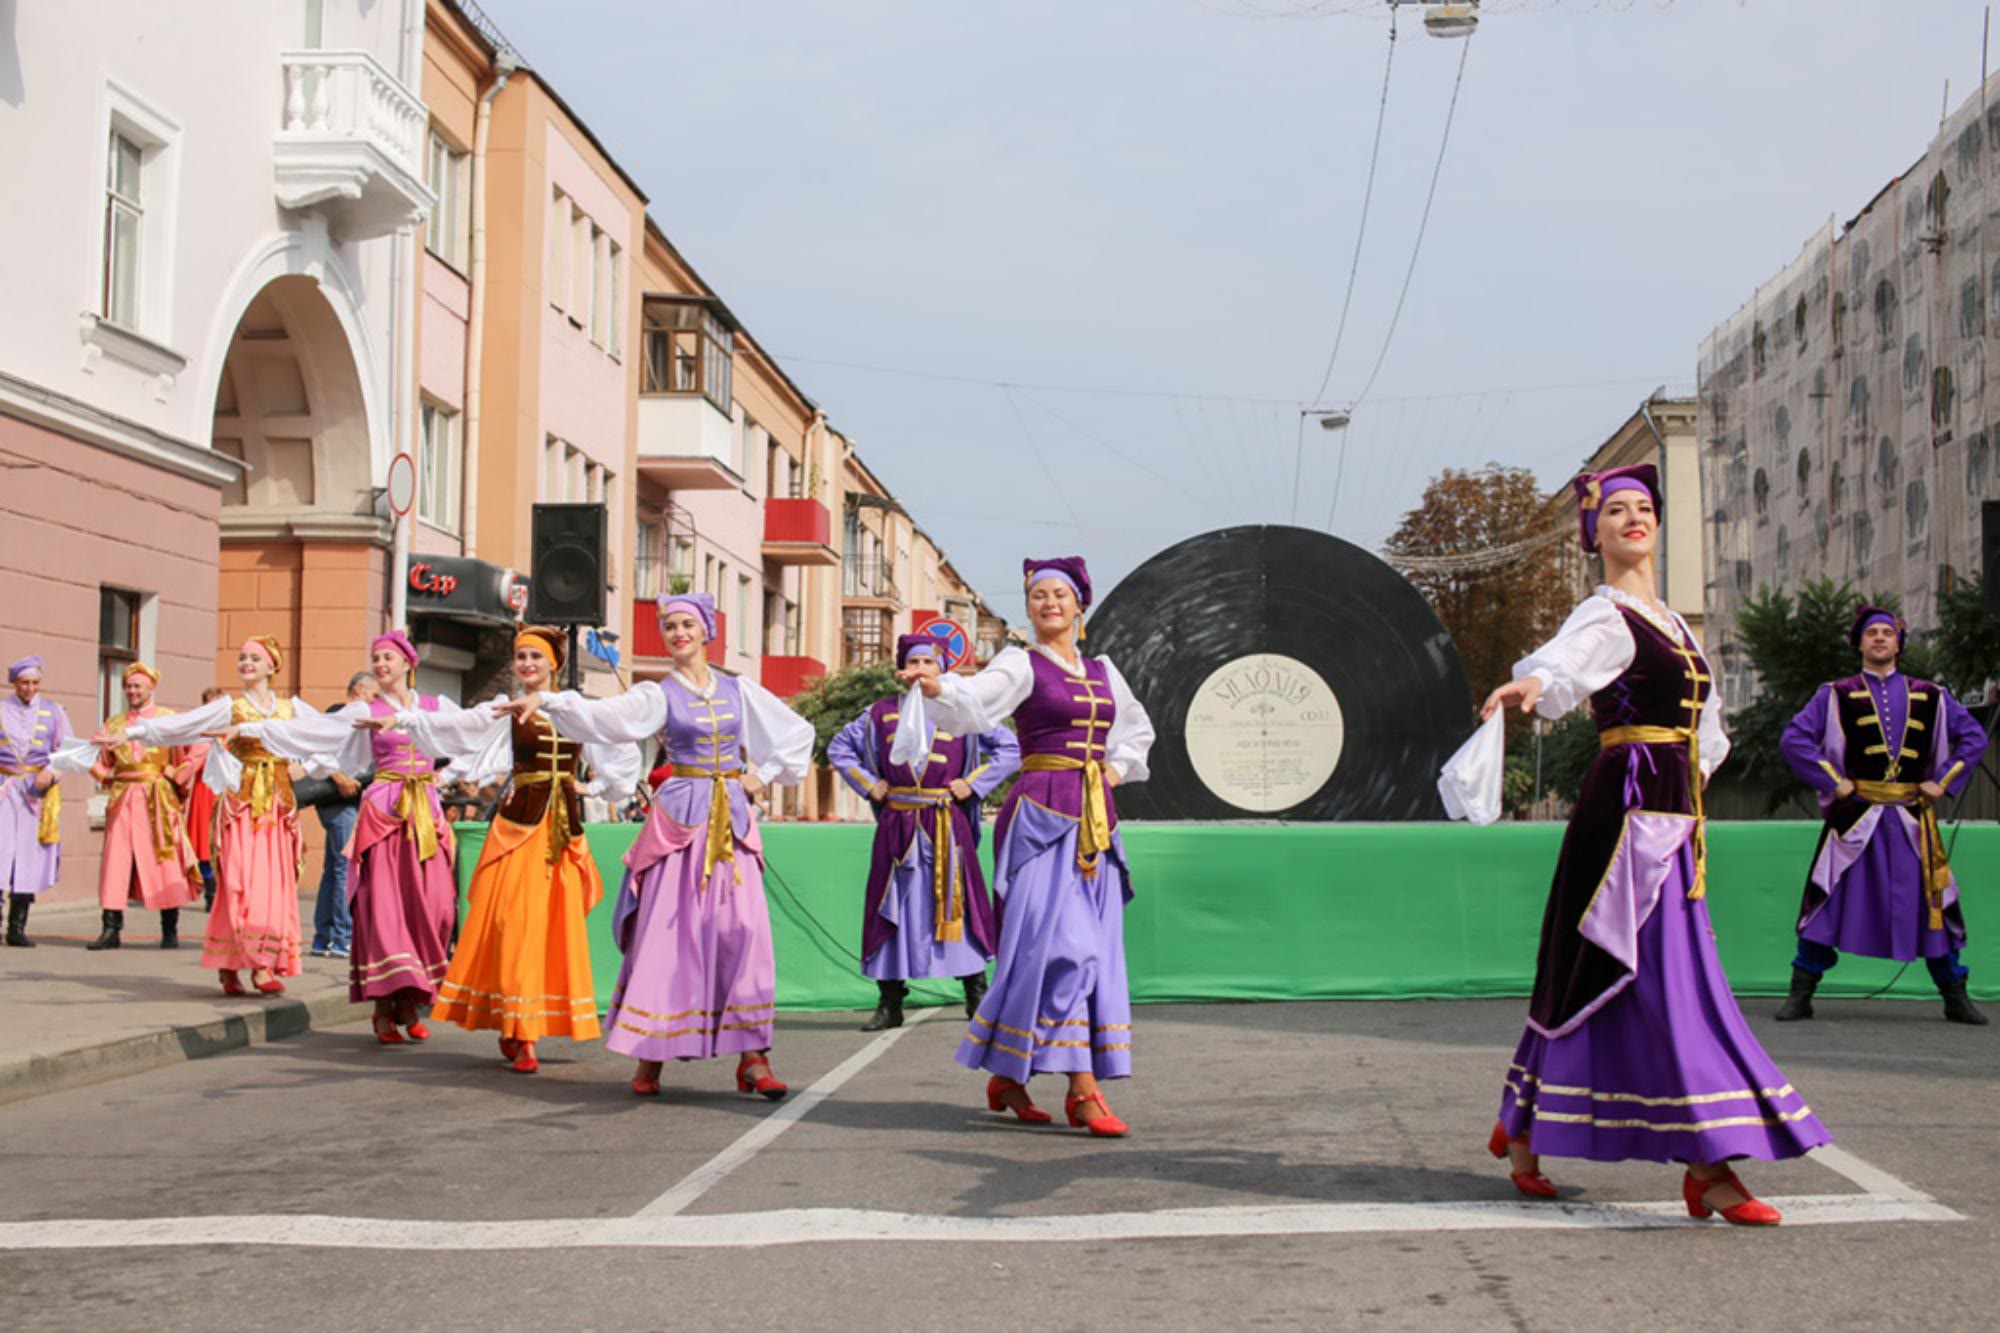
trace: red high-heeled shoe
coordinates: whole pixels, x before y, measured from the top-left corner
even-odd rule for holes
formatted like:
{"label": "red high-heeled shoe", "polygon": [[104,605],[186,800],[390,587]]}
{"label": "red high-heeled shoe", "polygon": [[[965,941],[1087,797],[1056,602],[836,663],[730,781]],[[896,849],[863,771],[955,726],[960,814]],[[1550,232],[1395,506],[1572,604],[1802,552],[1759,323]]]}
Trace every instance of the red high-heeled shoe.
{"label": "red high-heeled shoe", "polygon": [[421,1019],[415,1019],[406,1025],[407,1037],[414,1042],[422,1042],[428,1039],[430,1033],[427,1027]]}
{"label": "red high-heeled shoe", "polygon": [[243,996],[247,994],[239,976],[235,970],[221,970],[218,974],[223,992],[228,996]]}
{"label": "red high-heeled shoe", "polygon": [[[1689,1215],[1702,1220],[1716,1213],[1732,1225],[1765,1226],[1779,1225],[1783,1217],[1778,1210],[1755,1198],[1731,1170],[1714,1180],[1700,1180],[1689,1170],[1684,1177],[1684,1197]],[[1706,1196],[1712,1189],[1725,1184],[1744,1196],[1744,1202],[1725,1208],[1716,1208],[1706,1203]]]}
{"label": "red high-heeled shoe", "polygon": [[[789,1091],[788,1085],[772,1076],[772,1070],[764,1053],[748,1053],[741,1058],[736,1073],[737,1086],[740,1092],[747,1094],[758,1094],[775,1101],[783,1098]],[[762,1067],[763,1075],[753,1076],[750,1071]]]}
{"label": "red high-heeled shoe", "polygon": [[[1080,1095],[1072,1093],[1066,1096],[1065,1108],[1070,1127],[1084,1127],[1093,1135],[1104,1137],[1124,1137],[1129,1131],[1128,1125],[1110,1112],[1108,1105],[1100,1091],[1094,1091],[1088,1094]],[[1086,1121],[1078,1113],[1078,1108],[1094,1101],[1104,1114]]]}
{"label": "red high-heeled shoe", "polygon": [[532,1074],[538,1072],[539,1064],[535,1052],[535,1043],[531,1041],[517,1042],[517,1053],[510,1066],[514,1071],[525,1074]]}
{"label": "red high-heeled shoe", "polygon": [[[1510,1170],[1510,1179],[1519,1193],[1530,1198],[1554,1198],[1558,1196],[1557,1188],[1549,1178],[1538,1170],[1529,1172],[1514,1172]],[[1497,1119],[1486,1148],[1495,1158],[1508,1159],[1510,1143],[1527,1143],[1526,1136],[1510,1139]]]}
{"label": "red high-heeled shoe", "polygon": [[265,982],[252,982],[254,988],[261,994],[269,996],[284,994],[286,989],[281,980],[274,975]]}
{"label": "red high-heeled shoe", "polygon": [[390,1015],[378,1013],[371,1017],[371,1024],[378,1042],[384,1045],[399,1044],[403,1043],[403,1037],[397,1030],[395,1022]]}
{"label": "red high-heeled shoe", "polygon": [[517,1058],[523,1043],[513,1038],[502,1036],[499,1040],[499,1049],[503,1059],[511,1063]]}
{"label": "red high-heeled shoe", "polygon": [[[1034,1105],[1028,1094],[1025,1085],[994,1074],[989,1080],[986,1091],[989,1110],[995,1112],[1011,1111],[1021,1122],[1032,1124],[1052,1124],[1053,1116]],[[1021,1093],[1021,1105],[1014,1105],[1005,1100],[1005,1094],[1017,1090]]]}
{"label": "red high-heeled shoe", "polygon": [[660,1094],[661,1088],[660,1082],[661,1062],[639,1061],[638,1070],[630,1083],[634,1094],[642,1096],[656,1096]]}

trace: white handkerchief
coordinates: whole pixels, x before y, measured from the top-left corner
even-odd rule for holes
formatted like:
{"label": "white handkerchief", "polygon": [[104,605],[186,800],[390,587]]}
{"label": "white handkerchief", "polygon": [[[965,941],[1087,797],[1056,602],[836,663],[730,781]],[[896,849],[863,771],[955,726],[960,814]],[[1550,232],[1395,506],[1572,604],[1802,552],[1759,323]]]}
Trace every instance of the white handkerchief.
{"label": "white handkerchief", "polygon": [[61,775],[90,772],[101,751],[86,739],[69,741],[51,753],[48,767]]}
{"label": "white handkerchief", "polygon": [[913,683],[901,702],[896,730],[893,737],[889,758],[891,763],[909,765],[920,774],[927,765],[934,731],[928,720],[925,697],[919,685]]}
{"label": "white handkerchief", "polygon": [[1502,812],[1502,778],[1505,759],[1504,710],[1496,709],[1492,715],[1444,765],[1438,781],[1438,790],[1450,818],[1468,820],[1476,825],[1486,825],[1498,820]]}

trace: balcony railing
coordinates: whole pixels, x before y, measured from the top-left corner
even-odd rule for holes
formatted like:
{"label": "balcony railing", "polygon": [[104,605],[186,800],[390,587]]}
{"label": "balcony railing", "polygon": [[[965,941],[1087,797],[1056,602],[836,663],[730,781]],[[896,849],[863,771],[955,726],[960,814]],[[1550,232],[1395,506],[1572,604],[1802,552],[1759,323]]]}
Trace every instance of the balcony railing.
{"label": "balcony railing", "polygon": [[366,51],[314,51],[283,52],[280,56],[285,92],[281,120],[274,142],[275,189],[279,204],[290,209],[323,208],[341,239],[362,239],[387,235],[425,219],[437,200],[425,183],[423,166],[428,114],[420,99]]}
{"label": "balcony railing", "polygon": [[859,557],[850,555],[843,561],[843,596],[850,599],[872,599],[893,602],[899,601],[898,590],[893,577],[891,562],[879,557]]}
{"label": "balcony railing", "polygon": [[820,501],[809,499],[771,498],[765,504],[766,521],[762,552],[766,560],[777,564],[831,566],[840,562],[840,555],[833,550],[830,512]]}
{"label": "balcony railing", "polygon": [[826,665],[811,657],[792,655],[766,655],[761,662],[761,684],[780,698],[791,698],[828,674]]}

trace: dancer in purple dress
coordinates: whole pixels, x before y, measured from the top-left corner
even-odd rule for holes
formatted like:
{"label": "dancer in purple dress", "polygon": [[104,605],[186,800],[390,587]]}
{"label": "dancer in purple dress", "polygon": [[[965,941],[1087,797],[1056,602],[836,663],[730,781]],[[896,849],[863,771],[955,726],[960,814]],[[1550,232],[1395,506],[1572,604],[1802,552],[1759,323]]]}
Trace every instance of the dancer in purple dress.
{"label": "dancer in purple dress", "polygon": [[605,1022],[607,1048],[638,1060],[633,1092],[657,1096],[663,1062],[738,1054],[738,1090],[777,1100],[789,1090],[770,1067],[776,992],[775,960],[763,880],[763,852],[753,801],[769,784],[798,784],[809,772],[815,735],[812,725],[755,681],[710,671],[705,648],[716,632],[713,598],[705,594],[669,594],[657,604],[672,666],[665,682],[643,681],[614,699],[590,700],[574,692],[527,696],[505,707],[529,711],[540,706],[564,735],[602,745],[629,746],[659,736],[672,775],[657,789],[646,827],[624,858],[627,869],[613,915],[613,936],[625,958]]}
{"label": "dancer in purple dress", "polygon": [[[961,981],[969,1020],[986,992],[985,968],[997,945],[994,911],[977,855],[982,800],[1019,769],[1019,744],[1005,726],[968,736],[936,730],[922,744],[923,763],[897,763],[893,756],[905,704],[894,697],[879,700],[829,741],[828,760],[833,769],[873,806],[877,823],[863,913],[863,974],[877,982],[880,1004],[861,1031],[877,1031],[901,1026],[909,979],[955,977]],[[935,638],[906,634],[898,639],[896,666],[935,677],[941,668]]]}
{"label": "dancer in purple dress", "polygon": [[1823,685],[1784,731],[1780,748],[1797,777],[1816,789],[1826,817],[1801,904],[1790,994],[1775,1016],[1780,1021],[1809,1020],[1819,979],[1846,952],[1906,962],[1922,957],[1942,997],[1945,1019],[1974,1026],[1988,1023],[1967,995],[1968,971],[1959,959],[1967,936],[1958,890],[1938,827],[1936,803],[1963,788],[1984,752],[1988,736],[1976,720],[1941,684],[1906,677],[1897,668],[1907,634],[1901,618],[1884,608],[1860,606],[1848,637],[1862,657],[1862,673]]}
{"label": "dancer in purple dress", "polygon": [[56,883],[61,863],[59,773],[49,766],[53,752],[71,737],[69,722],[61,705],[41,694],[43,659],[33,655],[12,663],[6,672],[12,693],[0,701],[0,888],[7,896],[5,942],[9,947],[35,948],[25,931],[30,909],[35,897]]}
{"label": "dancer in purple dress", "polygon": [[898,679],[920,686],[937,724],[954,733],[985,732],[1013,718],[1023,757],[1021,772],[996,821],[995,891],[1000,900],[1000,935],[995,976],[956,1055],[960,1064],[989,1071],[988,1106],[1036,1124],[1050,1120],[1029,1098],[1025,1082],[1038,1071],[1068,1075],[1068,1123],[1101,1136],[1123,1136],[1129,1127],[1112,1113],[1097,1080],[1130,1076],[1133,1037],[1122,931],[1123,908],[1131,890],[1111,792],[1120,783],[1143,781],[1154,730],[1145,711],[1109,659],[1081,656],[1082,614],[1091,602],[1091,584],[1082,558],[1024,561],[1028,611],[1036,641],[1028,648],[1009,647],[974,677],[936,676],[905,667]]}
{"label": "dancer in purple dress", "polygon": [[408,634],[397,629],[372,640],[369,661],[379,691],[371,701],[355,701],[324,717],[247,724],[239,729],[279,756],[342,771],[374,774],[362,797],[353,838],[341,852],[349,858],[348,888],[354,929],[350,965],[350,1001],[374,1003],[373,1032],[383,1046],[425,1040],[430,1036],[419,1010],[433,1004],[449,963],[451,933],[457,906],[453,835],[436,791],[436,761],[422,752],[408,733],[393,728],[397,714],[408,712],[450,716],[461,711],[451,700],[416,693],[410,682],[420,656]]}
{"label": "dancer in purple dress", "polygon": [[1514,667],[1515,680],[1491,693],[1483,712],[1513,706],[1557,719],[1589,700],[1602,746],[1586,778],[1564,840],[1546,912],[1529,1019],[1508,1074],[1489,1150],[1510,1160],[1514,1184],[1526,1196],[1554,1197],[1556,1188],[1539,1169],[1540,1155],[1685,1163],[1684,1203],[1695,1218],[1718,1212],[1732,1224],[1776,1224],[1780,1213],[1752,1196],[1728,1164],[1736,1158],[1784,1159],[1832,1140],[1750,1031],[1718,961],[1706,903],[1703,785],[1729,750],[1711,670],[1688,624],[1657,600],[1654,558],[1662,509],[1656,469],[1644,464],[1577,478],[1584,550],[1603,554],[1605,583],[1575,610],[1553,640]]}

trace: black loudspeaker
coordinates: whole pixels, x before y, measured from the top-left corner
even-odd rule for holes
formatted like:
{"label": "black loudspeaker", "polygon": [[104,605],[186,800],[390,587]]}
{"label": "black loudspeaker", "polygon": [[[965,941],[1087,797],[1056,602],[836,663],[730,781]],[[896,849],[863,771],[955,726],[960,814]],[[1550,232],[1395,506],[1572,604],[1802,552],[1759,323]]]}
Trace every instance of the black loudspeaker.
{"label": "black loudspeaker", "polygon": [[1981,504],[1981,574],[1986,612],[1989,618],[2000,619],[2000,501],[1986,500]]}
{"label": "black loudspeaker", "polygon": [[533,623],[557,626],[601,626],[606,620],[606,555],[607,511],[604,503],[539,503],[532,506],[530,593],[527,617]]}

